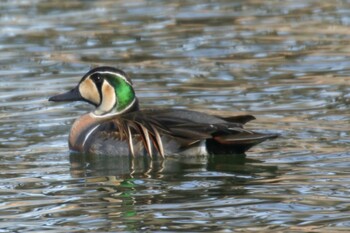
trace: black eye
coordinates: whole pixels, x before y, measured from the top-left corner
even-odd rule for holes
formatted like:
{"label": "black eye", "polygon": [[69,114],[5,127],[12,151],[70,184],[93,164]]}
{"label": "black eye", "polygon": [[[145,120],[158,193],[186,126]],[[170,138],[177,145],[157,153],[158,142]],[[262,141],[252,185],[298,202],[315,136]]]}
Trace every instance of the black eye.
{"label": "black eye", "polygon": [[91,77],[92,80],[97,84],[101,84],[103,81],[103,77],[102,79],[101,75],[96,73],[97,74],[93,74]]}

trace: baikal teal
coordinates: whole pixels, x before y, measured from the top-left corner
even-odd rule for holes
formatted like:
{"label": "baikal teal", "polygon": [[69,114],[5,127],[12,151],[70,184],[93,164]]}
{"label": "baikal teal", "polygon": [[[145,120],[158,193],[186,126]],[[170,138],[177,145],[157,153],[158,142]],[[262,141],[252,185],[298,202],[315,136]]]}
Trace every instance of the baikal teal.
{"label": "baikal teal", "polygon": [[79,152],[103,155],[147,155],[151,157],[158,156],[175,155],[242,154],[253,146],[266,140],[276,138],[278,134],[264,134],[244,129],[242,125],[256,118],[250,115],[245,115],[226,117],[216,116],[194,111],[173,109],[140,109],[131,80],[125,72],[112,67],[97,67],[85,74],[77,86],[68,92],[51,97],[49,101],[84,101],[94,105],[95,110],[76,119],[71,128],[69,139],[69,146],[71,150]]}

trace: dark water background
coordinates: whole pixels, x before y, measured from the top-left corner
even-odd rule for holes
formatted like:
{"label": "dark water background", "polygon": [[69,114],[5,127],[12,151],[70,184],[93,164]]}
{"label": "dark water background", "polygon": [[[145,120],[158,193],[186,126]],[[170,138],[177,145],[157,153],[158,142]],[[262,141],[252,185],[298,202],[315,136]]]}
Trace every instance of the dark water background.
{"label": "dark water background", "polygon": [[[7,0],[0,3],[0,232],[243,232],[347,232],[350,228],[350,165],[349,141],[350,39],[350,5],[349,1],[277,0],[207,1],[146,1],[140,0],[118,1],[75,1]],[[143,158],[136,159],[69,155],[67,138],[71,123],[78,116],[90,110],[90,106],[81,103],[55,104],[46,101],[49,96],[67,90],[76,85],[82,75],[95,65],[108,65],[118,67],[129,73],[134,81],[142,107],[169,106],[226,114],[230,112],[253,114],[259,119],[249,124],[248,128],[281,133],[280,139],[267,142],[250,150],[246,160],[234,159],[230,156],[178,158],[169,158],[164,161],[149,161]]]}

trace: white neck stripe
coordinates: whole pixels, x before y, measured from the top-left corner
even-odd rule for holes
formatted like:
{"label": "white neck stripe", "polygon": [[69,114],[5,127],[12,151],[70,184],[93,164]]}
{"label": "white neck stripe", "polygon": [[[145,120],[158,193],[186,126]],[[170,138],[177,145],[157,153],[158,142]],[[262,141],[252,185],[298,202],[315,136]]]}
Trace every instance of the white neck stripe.
{"label": "white neck stripe", "polygon": [[82,148],[84,148],[86,142],[90,136],[99,126],[98,124],[97,126],[96,126],[87,133],[82,144]]}
{"label": "white neck stripe", "polygon": [[92,116],[95,118],[101,118],[99,119],[107,118],[111,118],[109,117],[120,115],[128,110],[133,106],[136,101],[136,98],[134,98],[132,102],[130,102],[132,103],[128,105],[128,107],[121,111],[117,112],[115,112],[107,114],[102,115],[98,115],[93,112],[91,112]]}

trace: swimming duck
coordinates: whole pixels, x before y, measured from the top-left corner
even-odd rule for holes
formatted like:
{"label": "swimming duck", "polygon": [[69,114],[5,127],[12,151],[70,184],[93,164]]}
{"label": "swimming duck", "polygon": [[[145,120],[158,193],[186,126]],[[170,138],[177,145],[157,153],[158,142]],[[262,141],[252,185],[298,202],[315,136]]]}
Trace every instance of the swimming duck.
{"label": "swimming duck", "polygon": [[48,101],[84,101],[95,106],[93,111],[82,116],[75,120],[71,128],[69,136],[69,148],[74,151],[102,155],[147,155],[151,157],[155,156],[178,155],[241,154],[253,146],[266,140],[276,138],[277,134],[264,134],[244,129],[242,125],[256,118],[251,115],[247,115],[227,117],[221,117],[195,111],[174,109],[140,109],[138,100],[134,91],[132,82],[126,73],[121,70],[111,67],[104,66],[92,69],[84,75],[76,87],[67,92],[50,97]]}

